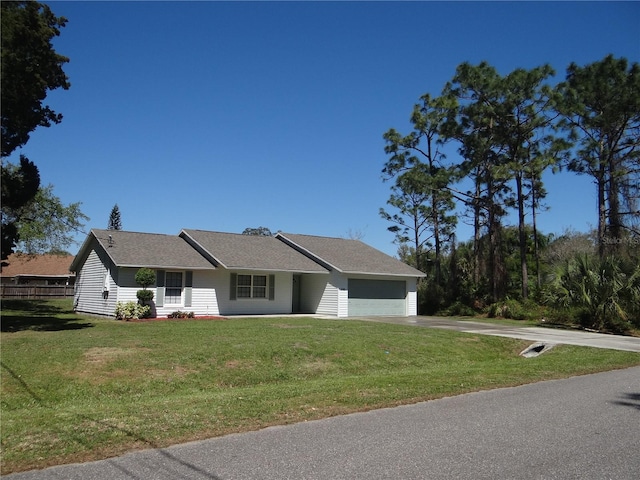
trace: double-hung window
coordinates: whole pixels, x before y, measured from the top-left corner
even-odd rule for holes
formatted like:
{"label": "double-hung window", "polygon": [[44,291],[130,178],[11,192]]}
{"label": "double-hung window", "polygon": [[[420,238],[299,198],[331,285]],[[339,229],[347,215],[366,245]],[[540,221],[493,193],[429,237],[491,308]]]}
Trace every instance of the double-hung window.
{"label": "double-hung window", "polygon": [[259,275],[239,274],[231,273],[231,299],[265,299],[274,300],[275,275]]}
{"label": "double-hung window", "polygon": [[267,298],[267,275],[243,275],[239,274],[237,277],[237,298]]}
{"label": "double-hung window", "polygon": [[165,304],[182,304],[182,289],[183,285],[182,276],[182,272],[166,272],[165,283]]}

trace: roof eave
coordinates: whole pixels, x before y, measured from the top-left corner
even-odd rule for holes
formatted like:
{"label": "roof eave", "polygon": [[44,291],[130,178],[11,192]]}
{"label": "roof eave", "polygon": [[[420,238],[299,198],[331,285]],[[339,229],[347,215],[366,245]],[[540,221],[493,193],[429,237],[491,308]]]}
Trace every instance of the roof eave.
{"label": "roof eave", "polygon": [[240,271],[249,271],[272,272],[276,273],[281,272],[285,273],[308,274],[329,274],[329,270],[317,270],[295,269],[269,268],[257,267],[235,266],[224,267],[229,270]]}
{"label": "roof eave", "polygon": [[200,270],[204,271],[209,270],[214,270],[217,268],[213,265],[209,266],[198,266],[176,265],[166,265],[140,264],[120,264],[115,267],[122,268],[138,268],[161,269],[189,270]]}
{"label": "roof eave", "polygon": [[349,275],[369,275],[380,276],[403,277],[407,277],[420,278],[428,276],[420,271],[420,274],[400,273],[376,272],[352,271],[345,271],[342,273]]}
{"label": "roof eave", "polygon": [[3,278],[11,278],[25,277],[48,278],[66,278],[77,275],[73,272],[70,272],[67,274],[18,274],[11,276],[3,276]]}

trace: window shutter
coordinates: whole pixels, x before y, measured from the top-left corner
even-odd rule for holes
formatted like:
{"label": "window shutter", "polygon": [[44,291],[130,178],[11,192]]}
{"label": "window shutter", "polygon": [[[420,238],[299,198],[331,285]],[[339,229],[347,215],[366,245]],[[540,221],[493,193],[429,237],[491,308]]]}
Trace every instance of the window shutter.
{"label": "window shutter", "polygon": [[187,307],[192,307],[192,295],[193,275],[193,271],[185,271],[185,287],[184,291],[185,295],[184,306]]}
{"label": "window shutter", "polygon": [[156,304],[157,307],[162,307],[164,303],[165,281],[165,270],[157,270],[156,273]]}
{"label": "window shutter", "polygon": [[230,276],[230,300],[236,300],[236,296],[237,278],[237,274],[235,273],[231,273]]}
{"label": "window shutter", "polygon": [[272,301],[275,299],[275,275],[269,275],[268,281],[269,295],[269,300]]}

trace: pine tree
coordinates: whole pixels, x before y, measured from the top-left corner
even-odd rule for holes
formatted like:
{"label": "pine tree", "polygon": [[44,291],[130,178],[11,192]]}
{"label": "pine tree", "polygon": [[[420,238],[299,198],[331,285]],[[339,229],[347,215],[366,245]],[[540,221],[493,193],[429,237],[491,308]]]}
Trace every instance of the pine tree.
{"label": "pine tree", "polygon": [[117,204],[115,204],[110,213],[108,225],[107,230],[122,230],[121,217],[119,208]]}
{"label": "pine tree", "polygon": [[628,62],[625,58],[616,59],[611,54],[600,61],[581,67],[573,63],[567,68],[567,80],[556,87],[561,95],[556,108],[562,117],[560,126],[569,130],[569,139],[575,143],[568,164],[569,170],[591,176],[597,189],[599,254],[602,259],[608,253],[613,253],[620,248],[623,237],[631,234],[640,235],[640,216],[638,205],[640,198],[640,133],[640,64]]}

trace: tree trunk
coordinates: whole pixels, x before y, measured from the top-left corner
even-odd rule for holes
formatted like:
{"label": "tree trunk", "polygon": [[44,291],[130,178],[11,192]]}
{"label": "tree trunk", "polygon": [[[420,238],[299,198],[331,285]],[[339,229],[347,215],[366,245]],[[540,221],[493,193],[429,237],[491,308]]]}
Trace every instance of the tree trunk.
{"label": "tree trunk", "polygon": [[413,216],[414,223],[414,227],[413,229],[414,233],[415,255],[416,267],[417,269],[426,273],[426,269],[422,270],[422,255],[419,234],[419,226],[418,217],[416,213]]}
{"label": "tree trunk", "polygon": [[528,278],[526,248],[527,241],[525,227],[525,221],[524,198],[522,182],[522,172],[516,172],[515,176],[517,193],[518,213],[519,248],[520,253],[521,275],[521,293],[523,301],[528,299]]}
{"label": "tree trunk", "polygon": [[610,237],[608,242],[605,242],[611,252],[615,252],[619,248],[622,235],[622,225],[620,213],[620,176],[617,170],[617,164],[613,154],[609,152],[609,158],[607,163],[608,199],[608,208],[607,235]]}
{"label": "tree trunk", "polygon": [[439,218],[437,194],[433,188],[432,193],[432,218],[434,235],[435,251],[435,281],[436,285],[441,286],[441,243],[439,227]]}
{"label": "tree trunk", "polygon": [[535,175],[532,173],[531,177],[531,181],[532,209],[532,224],[533,230],[534,250],[534,254],[536,269],[536,286],[539,293],[541,286],[540,261],[539,248],[537,226],[537,215],[536,208],[537,196],[536,198],[537,187]]}
{"label": "tree trunk", "polygon": [[480,199],[481,187],[481,182],[478,173],[476,175],[476,185],[475,196],[473,200],[474,216],[474,231],[473,254],[473,280],[476,287],[479,283],[480,277],[480,250],[481,228],[481,223],[480,219],[481,211]]}
{"label": "tree trunk", "polygon": [[487,183],[488,213],[488,227],[489,249],[489,271],[491,294],[492,303],[498,301],[498,276],[497,253],[497,245],[495,211],[493,197],[494,192],[492,179],[488,178]]}
{"label": "tree trunk", "polygon": [[606,188],[605,171],[605,166],[602,162],[599,167],[598,176],[596,180],[597,182],[598,198],[598,252],[601,259],[605,256],[606,232],[606,213],[605,192]]}

